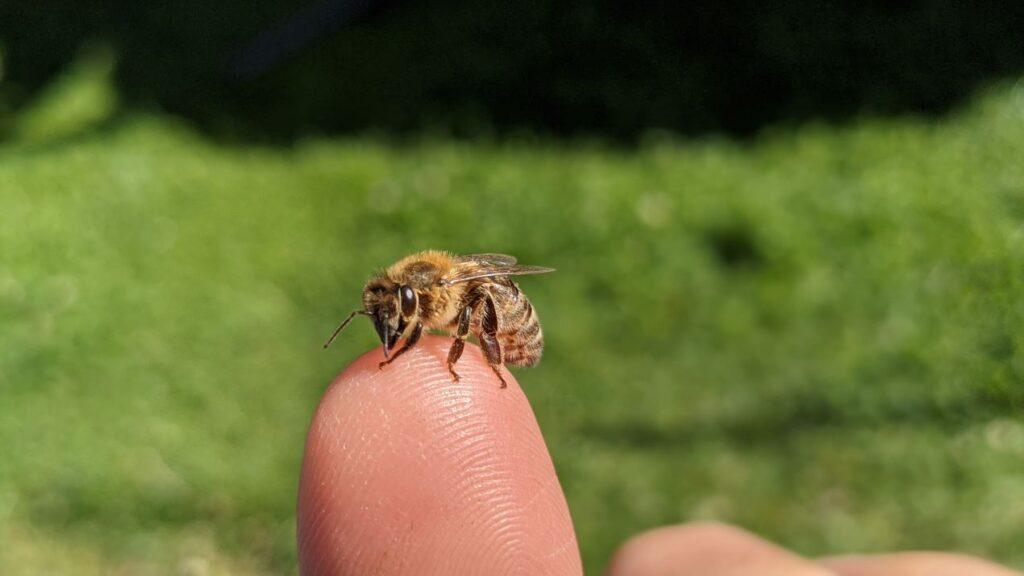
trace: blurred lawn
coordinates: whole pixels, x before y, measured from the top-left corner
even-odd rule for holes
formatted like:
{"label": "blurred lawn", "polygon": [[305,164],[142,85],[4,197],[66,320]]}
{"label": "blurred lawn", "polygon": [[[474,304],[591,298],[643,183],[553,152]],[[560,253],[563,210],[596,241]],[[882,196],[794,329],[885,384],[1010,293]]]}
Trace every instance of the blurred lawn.
{"label": "blurred lawn", "polygon": [[110,65],[101,53],[79,63],[33,109],[2,121],[10,137],[0,150],[0,566],[2,574],[248,574],[294,572],[293,511],[304,430],[320,392],[346,361],[376,342],[368,325],[358,325],[327,353],[319,345],[357,300],[370,271],[414,250],[499,251],[560,270],[555,275],[522,281],[544,321],[549,346],[540,368],[518,372],[545,432],[570,503],[589,573],[597,573],[616,544],[635,531],[665,523],[710,518],[736,522],[807,554],[942,547],[978,553],[1024,568],[1024,301],[1024,87],[1006,87],[943,122],[865,120],[848,129],[809,126],[767,134],[748,146],[711,139],[685,144],[654,136],[637,151],[529,140],[500,144],[457,143],[439,137],[396,145],[373,137],[307,141],[289,150],[218,144],[161,115],[123,113],[106,81]]}

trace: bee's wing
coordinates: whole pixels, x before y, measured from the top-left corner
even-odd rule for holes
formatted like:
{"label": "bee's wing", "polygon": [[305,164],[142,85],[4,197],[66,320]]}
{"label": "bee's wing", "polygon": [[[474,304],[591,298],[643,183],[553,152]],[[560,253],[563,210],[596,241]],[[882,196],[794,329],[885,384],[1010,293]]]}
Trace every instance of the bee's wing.
{"label": "bee's wing", "polygon": [[456,259],[460,262],[473,262],[483,265],[506,266],[511,266],[517,264],[517,259],[513,256],[503,254],[491,253],[484,253],[480,254],[473,254],[460,256]]}
{"label": "bee's wing", "polygon": [[514,264],[503,265],[490,262],[473,262],[457,268],[450,274],[441,280],[441,284],[451,285],[482,278],[539,274],[554,272],[553,268],[537,266],[530,266]]}

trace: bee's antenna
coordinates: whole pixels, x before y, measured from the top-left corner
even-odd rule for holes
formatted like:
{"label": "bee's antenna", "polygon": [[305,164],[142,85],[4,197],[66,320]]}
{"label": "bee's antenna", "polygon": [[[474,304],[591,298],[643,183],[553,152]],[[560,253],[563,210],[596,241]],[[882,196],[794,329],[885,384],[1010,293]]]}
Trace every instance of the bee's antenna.
{"label": "bee's antenna", "polygon": [[349,314],[346,318],[338,327],[324,345],[325,350],[335,339],[338,335],[346,326],[356,315],[369,315],[368,313],[362,310],[356,310]]}

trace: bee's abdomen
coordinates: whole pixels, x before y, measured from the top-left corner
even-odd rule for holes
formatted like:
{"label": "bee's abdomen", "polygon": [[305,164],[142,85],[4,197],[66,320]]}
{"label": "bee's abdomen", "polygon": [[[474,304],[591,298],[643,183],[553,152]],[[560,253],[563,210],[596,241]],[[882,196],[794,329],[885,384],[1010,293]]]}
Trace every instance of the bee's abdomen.
{"label": "bee's abdomen", "polygon": [[532,366],[538,363],[541,357],[543,349],[543,334],[539,320],[531,304],[520,291],[514,298],[505,298],[503,302],[496,302],[496,306],[504,309],[499,311],[500,320],[497,335],[502,349],[503,363],[520,366]]}

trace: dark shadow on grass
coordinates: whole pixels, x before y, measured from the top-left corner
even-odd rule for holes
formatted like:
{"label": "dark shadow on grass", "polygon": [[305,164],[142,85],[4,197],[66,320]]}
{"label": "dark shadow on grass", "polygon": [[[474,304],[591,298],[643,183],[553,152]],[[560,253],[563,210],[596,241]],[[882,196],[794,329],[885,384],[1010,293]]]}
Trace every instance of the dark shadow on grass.
{"label": "dark shadow on grass", "polygon": [[709,230],[704,234],[705,240],[711,252],[723,268],[730,269],[756,269],[764,263],[764,255],[753,237],[750,224],[735,223]]}
{"label": "dark shadow on grass", "polygon": [[185,1],[169,4],[53,0],[44,11],[29,3],[10,2],[0,8],[4,80],[0,90],[3,110],[19,110],[66,68],[82,45],[99,41],[120,54],[115,86],[129,106],[161,110],[187,118],[217,138],[287,144],[308,135],[384,130],[392,135],[433,131],[473,137],[524,133],[603,138],[633,144],[648,130],[693,134],[722,133],[746,137],[770,125],[819,120],[843,122],[865,114],[941,114],[958,106],[978,89],[1024,72],[1024,54],[1018,40],[1024,13],[1024,3],[878,3],[789,0],[772,3],[698,2],[630,5],[589,0],[567,3],[535,2],[517,3],[404,0]]}

